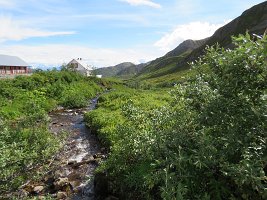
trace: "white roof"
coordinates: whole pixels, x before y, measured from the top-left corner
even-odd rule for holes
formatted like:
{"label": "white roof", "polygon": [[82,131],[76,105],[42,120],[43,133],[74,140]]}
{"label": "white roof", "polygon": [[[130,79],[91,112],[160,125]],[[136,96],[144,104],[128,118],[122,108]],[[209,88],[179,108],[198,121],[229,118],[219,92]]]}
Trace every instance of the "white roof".
{"label": "white roof", "polygon": [[0,53],[0,66],[21,66],[25,67],[24,66],[28,67],[29,66],[26,62],[19,58],[20,57],[15,56],[1,55]]}

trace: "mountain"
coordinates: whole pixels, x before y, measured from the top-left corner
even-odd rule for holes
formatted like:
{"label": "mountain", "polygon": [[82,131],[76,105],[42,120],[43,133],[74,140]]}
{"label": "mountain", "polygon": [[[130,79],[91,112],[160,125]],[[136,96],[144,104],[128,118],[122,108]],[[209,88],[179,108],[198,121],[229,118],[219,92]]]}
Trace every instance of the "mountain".
{"label": "mountain", "polygon": [[123,69],[116,74],[116,76],[120,77],[124,77],[126,78],[131,77],[135,75],[140,72],[143,68],[149,64],[150,63],[140,63],[142,64],[134,65],[130,66],[124,69]]}
{"label": "mountain", "polygon": [[209,38],[205,38],[207,39],[197,40],[187,40],[178,45],[177,47],[162,57],[158,58],[155,60],[150,62],[150,64],[146,66],[139,72],[138,76],[142,75],[143,77],[141,78],[145,79],[150,78],[154,78],[160,76],[161,76],[172,73],[176,71],[177,71],[176,64],[176,63],[181,61],[195,49],[196,49],[205,44]]}
{"label": "mountain", "polygon": [[233,20],[229,23],[220,28],[210,37],[199,41],[187,40],[182,43],[176,48],[168,53],[164,56],[156,59],[142,69],[135,78],[138,80],[144,80],[149,81],[152,83],[159,83],[176,80],[188,71],[189,67],[188,63],[194,61],[200,56],[204,54],[205,47],[208,45],[211,46],[218,43],[223,47],[228,48],[233,48],[233,45],[231,43],[231,35],[237,36],[239,34],[245,34],[247,30],[251,34],[255,34],[262,35],[267,27],[267,1],[264,2],[256,5],[242,13],[240,16]]}
{"label": "mountain", "polygon": [[104,78],[105,77],[114,77],[125,78],[129,78],[136,75],[137,74],[146,66],[150,63],[143,63],[136,65],[130,62],[125,62],[114,66],[102,68],[96,69],[93,71],[97,74],[102,74]]}
{"label": "mountain", "polygon": [[120,72],[123,70],[127,69],[128,68],[135,68],[136,65],[130,62],[123,62],[125,63],[121,63],[117,65],[103,68],[99,68],[94,70],[94,73],[99,74],[100,74],[104,77],[111,77],[115,76]]}
{"label": "mountain", "polygon": [[134,76],[140,73],[144,73],[142,71],[146,66],[150,65],[151,66],[155,66],[152,64],[155,63],[156,64],[155,68],[159,67],[160,69],[160,66],[166,64],[166,59],[170,58],[168,57],[173,57],[182,55],[184,53],[190,52],[205,43],[207,39],[202,39],[204,40],[187,40],[183,42],[177,47],[173,50],[168,53],[164,56],[160,58],[156,59],[156,61],[152,61],[153,63],[150,62],[146,63],[143,63],[136,65],[130,62],[125,62],[114,66],[103,68],[96,69],[95,72],[97,74],[102,74],[104,78],[105,77],[112,77],[129,78]]}
{"label": "mountain", "polygon": [[165,55],[150,62],[138,65],[128,62],[122,63],[115,66],[104,68],[95,69],[95,74],[102,74],[104,78],[114,76],[126,78],[133,77],[138,81],[148,81],[155,84],[167,82],[170,83],[175,82],[188,72],[189,67],[188,63],[192,62],[205,53],[205,46],[211,46],[217,43],[226,48],[233,48],[231,41],[231,36],[236,36],[239,34],[245,34],[247,30],[251,34],[255,34],[262,35],[267,27],[267,1],[256,5],[242,13],[241,15],[216,31],[211,37],[200,40],[187,40],[178,45],[177,47]]}
{"label": "mountain", "polygon": [[169,52],[165,55],[167,57],[178,56],[188,51],[193,50],[203,45],[209,38],[204,38],[206,39],[198,40],[190,40],[192,39],[186,40],[180,44],[173,50]]}
{"label": "mountain", "polygon": [[196,49],[186,58],[185,62],[194,60],[198,57],[203,54],[204,50],[207,45],[210,46],[215,45],[213,44],[218,43],[223,47],[228,48],[232,48],[233,46],[231,43],[231,37],[232,35],[236,36],[240,34],[245,34],[247,30],[250,34],[264,35],[263,34],[264,32],[267,28],[267,1],[264,2],[254,6],[251,8],[243,12],[242,15],[233,20],[224,26],[220,28],[207,40],[205,44]]}

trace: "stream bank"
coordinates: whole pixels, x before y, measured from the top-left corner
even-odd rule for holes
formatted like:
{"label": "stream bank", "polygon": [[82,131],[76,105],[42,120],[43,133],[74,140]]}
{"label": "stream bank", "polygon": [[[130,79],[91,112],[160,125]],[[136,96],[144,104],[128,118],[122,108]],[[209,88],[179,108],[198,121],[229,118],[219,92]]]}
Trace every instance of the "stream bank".
{"label": "stream bank", "polygon": [[89,200],[95,200],[94,180],[93,182],[94,175],[94,171],[99,164],[106,156],[106,152],[105,148],[101,148],[97,136],[92,133],[86,126],[83,120],[84,113],[94,109],[97,103],[98,96],[97,98],[92,99],[90,104],[87,108],[77,109],[66,109],[60,108],[50,113],[51,122],[49,128],[52,133],[57,135],[63,132],[69,132],[69,136],[61,150],[53,157],[48,165],[48,171],[40,181],[34,182],[31,181],[25,184],[21,188],[21,196],[34,196],[39,198],[37,199],[44,199],[45,196],[49,196],[58,199]]}

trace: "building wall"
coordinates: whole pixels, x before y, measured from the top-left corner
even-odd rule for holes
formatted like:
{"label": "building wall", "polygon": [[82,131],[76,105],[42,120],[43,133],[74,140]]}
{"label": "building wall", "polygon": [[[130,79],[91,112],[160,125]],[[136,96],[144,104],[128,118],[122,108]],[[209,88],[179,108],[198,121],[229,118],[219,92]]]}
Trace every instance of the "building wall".
{"label": "building wall", "polygon": [[82,74],[86,76],[90,76],[91,72],[85,68],[79,63],[75,60],[73,60],[68,64],[74,65],[76,71],[77,71]]}
{"label": "building wall", "polygon": [[87,73],[87,71],[82,65],[78,64],[78,66],[76,70],[84,75],[88,74]]}
{"label": "building wall", "polygon": [[28,72],[28,71],[27,67],[13,66],[0,66],[0,74],[10,75],[13,74],[27,74]]}

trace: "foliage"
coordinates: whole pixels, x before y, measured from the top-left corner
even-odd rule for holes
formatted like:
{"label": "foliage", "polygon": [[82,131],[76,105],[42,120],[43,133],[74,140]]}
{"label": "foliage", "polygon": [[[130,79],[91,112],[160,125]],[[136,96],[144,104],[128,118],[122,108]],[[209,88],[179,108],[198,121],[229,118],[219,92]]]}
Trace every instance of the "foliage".
{"label": "foliage", "polygon": [[104,89],[99,85],[108,85],[109,82],[83,76],[74,72],[66,71],[57,71],[53,70],[48,72],[39,71],[30,76],[19,76],[13,79],[0,79],[1,86],[0,91],[0,155],[0,191],[1,195],[5,192],[15,189],[23,183],[28,177],[33,175],[29,169],[33,169],[48,159],[60,146],[63,135],[56,136],[48,131],[49,118],[47,113],[52,110],[58,105],[72,108],[85,106],[90,98],[95,96]]}
{"label": "foliage", "polygon": [[94,83],[95,82],[90,83],[83,81],[85,82],[80,81],[80,82],[70,84],[66,89],[67,93],[66,91],[62,96],[61,100],[61,104],[65,107],[72,108],[78,108],[86,106],[88,103],[88,99],[89,99],[95,96],[95,91],[99,90],[99,86]]}
{"label": "foliage", "polygon": [[[88,114],[88,118],[100,133],[103,128],[109,127],[109,119],[100,119],[108,107],[107,113],[119,113],[119,117],[113,118],[112,126],[116,126],[107,133],[112,135],[110,139],[111,151],[108,159],[101,169],[105,171],[112,182],[111,188],[124,199],[226,199],[267,199],[266,186],[266,133],[267,129],[266,118],[267,73],[266,62],[266,38],[252,38],[248,35],[232,38],[236,48],[232,50],[221,48],[217,46],[206,48],[206,55],[191,65],[198,72],[196,76],[181,84],[177,84],[171,93],[174,100],[167,104],[149,107],[151,100],[148,92],[155,93],[150,91],[146,91],[147,95],[142,100],[142,94],[135,96],[135,90],[112,92],[103,96],[100,100],[99,108],[92,113]],[[123,108],[117,106],[124,103]]]}
{"label": "foliage", "polygon": [[101,96],[98,100],[98,109],[94,110],[90,112],[86,113],[85,118],[86,124],[95,132],[97,132],[99,137],[104,144],[108,146],[114,143],[118,140],[114,138],[117,125],[123,123],[125,120],[121,111],[122,106],[130,101],[135,105],[149,110],[160,106],[166,104],[170,100],[170,96],[164,90],[156,91],[135,90],[122,86],[113,86],[114,89]]}

